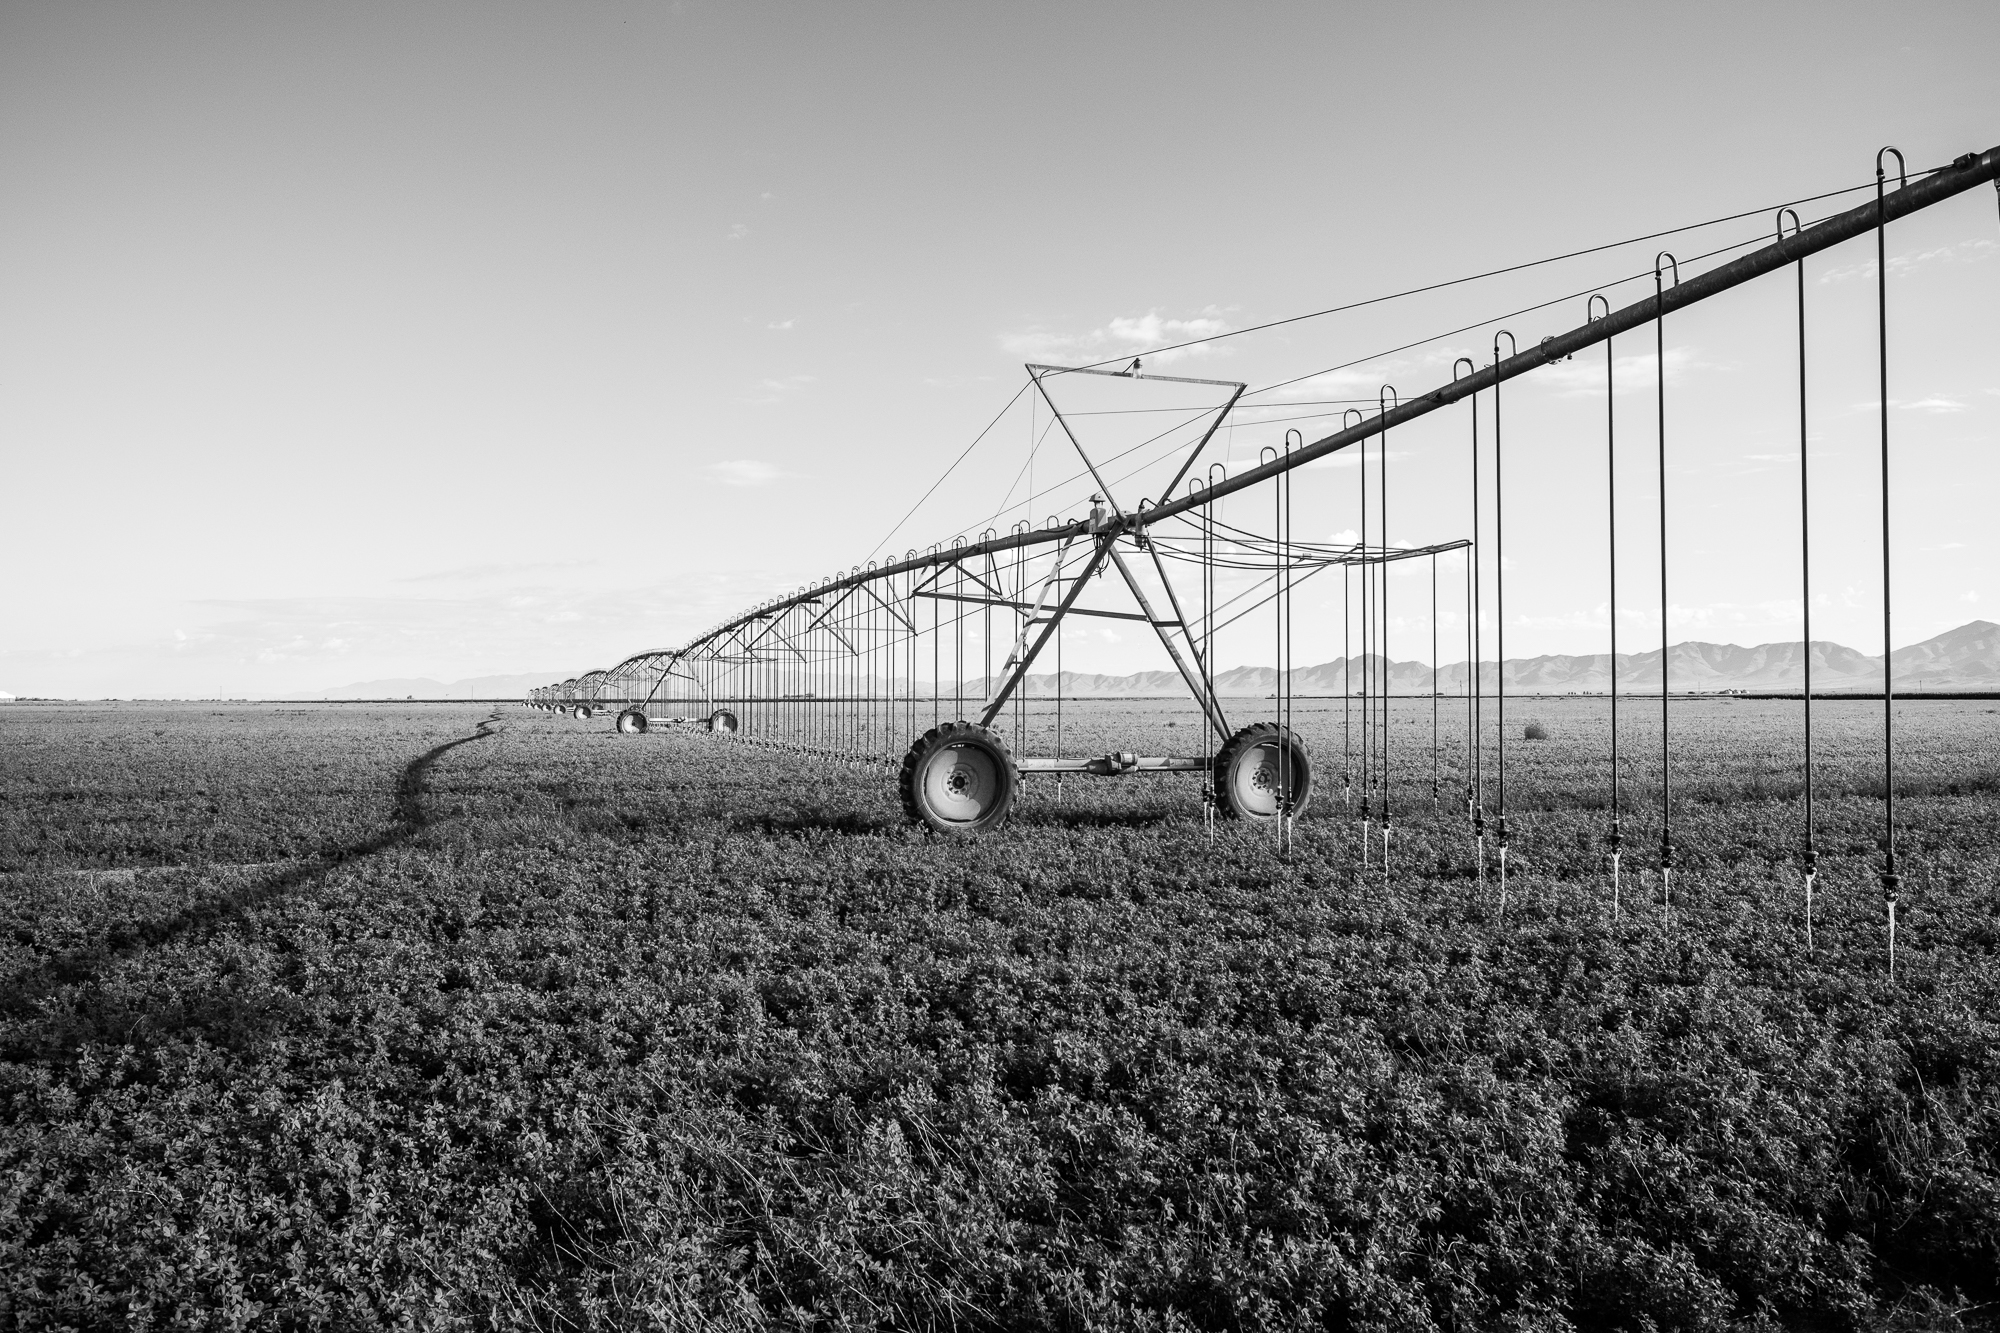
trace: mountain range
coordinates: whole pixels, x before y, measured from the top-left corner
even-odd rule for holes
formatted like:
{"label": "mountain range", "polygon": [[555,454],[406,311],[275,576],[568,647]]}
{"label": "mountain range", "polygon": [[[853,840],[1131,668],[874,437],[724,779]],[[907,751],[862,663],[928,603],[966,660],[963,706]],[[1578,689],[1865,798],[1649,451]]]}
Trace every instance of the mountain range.
{"label": "mountain range", "polygon": [[[1799,641],[1748,646],[1688,641],[1668,649],[1669,684],[1676,692],[1795,691],[1804,684],[1805,645]],[[1897,692],[2000,690],[2000,624],[1978,620],[1891,654]],[[1608,693],[1613,679],[1609,653],[1508,659],[1504,664],[1505,687],[1512,693]],[[1811,658],[1814,691],[1880,691],[1883,678],[1881,659],[1829,641],[1813,641]],[[1061,692],[1070,697],[1178,694],[1185,688],[1174,671],[1151,671],[1122,676],[1063,672]],[[1336,695],[1361,689],[1364,660],[1356,656],[1289,672],[1289,687],[1300,695]],[[1663,652],[1657,651],[1617,655],[1617,684],[1621,693],[1659,689]],[[1272,667],[1237,667],[1217,673],[1216,690],[1223,695],[1260,696],[1274,693],[1279,675]],[[1433,689],[1432,666],[1416,660],[1389,663],[1387,677],[1391,694],[1428,695]],[[1470,671],[1461,661],[1438,670],[1435,689],[1447,694],[1464,693]],[[1051,696],[1057,691],[1055,675],[1031,675],[1023,688],[1033,697]],[[1480,672],[1482,688],[1492,691],[1501,683],[1502,664],[1484,662]],[[1382,679],[1384,658],[1367,658],[1372,681]],[[983,681],[967,681],[966,693],[984,695]]]}
{"label": "mountain range", "polygon": [[[1688,641],[1669,648],[1670,685],[1675,691],[1795,691],[1803,686],[1805,651],[1800,641],[1747,646]],[[1897,692],[2000,690],[2000,624],[1979,620],[1892,653]],[[319,698],[493,699],[522,697],[532,688],[564,679],[558,672],[475,677],[446,683],[427,678],[399,678],[359,682],[323,692]],[[1609,653],[1507,659],[1503,668],[1509,692],[1553,694],[1608,693],[1612,682]],[[1814,691],[1880,691],[1882,659],[1826,640],[1812,642]],[[1178,695],[1186,689],[1175,671],[1157,670],[1124,675],[1063,672],[1060,690],[1067,698]],[[1338,659],[1289,672],[1289,687],[1300,695],[1335,695],[1361,689],[1364,660]],[[1621,693],[1659,689],[1662,652],[1618,654],[1617,683]],[[1221,671],[1215,679],[1219,695],[1262,696],[1275,692],[1278,674],[1274,668],[1244,666]],[[1427,695],[1433,688],[1432,666],[1416,660],[1389,663],[1386,674],[1392,694]],[[1469,666],[1461,661],[1439,669],[1435,688],[1448,695],[1465,692]],[[1051,674],[1030,674],[1022,689],[1029,697],[1053,697],[1058,679]],[[1498,688],[1502,665],[1487,661],[1480,666],[1483,689]],[[969,679],[962,686],[967,696],[985,697],[985,680]],[[1373,681],[1382,678],[1383,658],[1367,658]]]}

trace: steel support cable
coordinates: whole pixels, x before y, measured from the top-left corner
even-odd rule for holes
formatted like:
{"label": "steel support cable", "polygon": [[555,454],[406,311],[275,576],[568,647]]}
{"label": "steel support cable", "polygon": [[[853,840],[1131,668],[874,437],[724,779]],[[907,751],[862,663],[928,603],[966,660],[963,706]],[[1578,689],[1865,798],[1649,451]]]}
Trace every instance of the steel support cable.
{"label": "steel support cable", "polygon": [[[1065,412],[1064,417],[1073,418],[1106,415],[1139,415],[1172,413],[1194,413],[1205,415],[1216,410],[1214,406],[1183,405],[1170,407],[1103,409]],[[1281,407],[1331,406],[1341,407],[1374,403],[1374,399],[1322,399],[1318,400],[1299,400],[1282,404],[1269,405],[1255,410],[1277,410]],[[1257,425],[1280,424],[1272,419],[1248,423]]]}
{"label": "steel support cable", "polygon": [[[1258,550],[1266,549],[1263,538],[1257,534],[1219,519],[1191,517],[1187,511],[1173,517],[1198,530],[1205,524],[1230,535],[1239,545]],[[1292,550],[1333,555],[1346,554],[1356,549],[1352,543],[1324,542],[1295,542],[1291,543]],[[1167,544],[1177,541],[1195,541],[1194,537],[1177,537],[1171,534],[1149,534],[1149,539]]]}
{"label": "steel support cable", "polygon": [[1876,225],[1878,317],[1878,342],[1883,610],[1884,825],[1881,882],[1887,915],[1888,977],[1894,983],[1897,916],[1900,879],[1896,861],[1894,713],[1893,672],[1890,488],[1886,231],[1884,154],[1895,154],[1901,175],[1905,175],[1902,153],[1893,147],[1883,147],[1876,156]]}
{"label": "steel support cable", "polygon": [[[1878,207],[1872,203],[1821,220],[1796,237],[1770,244],[1689,279],[1673,289],[1613,311],[1609,317],[1543,340],[1503,362],[1402,404],[1393,422],[1369,422],[1328,435],[1296,452],[1288,465],[1300,466],[1353,445],[1386,425],[1399,425],[1558,360],[1651,321],[1662,309],[1677,310],[1703,301],[1812,254],[1865,234],[1875,226]],[[1935,174],[1888,195],[1879,210],[1891,219],[1907,216],[2000,177],[2000,147],[1967,154]],[[1224,483],[1225,494],[1268,481],[1271,472],[1254,467]],[[1172,517],[1189,507],[1184,499],[1163,503],[1147,516],[1148,523]]]}
{"label": "steel support cable", "polygon": [[[1208,408],[1102,460],[1102,466],[1107,467],[1198,423],[1200,419],[1214,412],[1217,408]],[[1161,455],[1147,460],[1131,470],[1112,478],[1113,482],[1121,483],[1162,461],[1166,454],[1183,446],[1175,442]],[[1069,475],[1051,484],[1040,493],[1045,495],[1082,480],[1093,479],[1090,470],[1086,470]],[[1032,505],[1032,496],[1018,504],[994,511],[977,522],[989,524],[1003,520],[1014,509]]]}
{"label": "steel support cable", "polygon": [[[1260,389],[1247,391],[1245,397],[1267,392],[1322,375],[1367,364],[1395,354],[1488,326],[1497,322],[1569,302],[1588,292],[1639,280],[1647,274],[1639,273],[1491,317],[1394,347],[1381,350]],[[1105,467],[1194,424],[1197,418],[1180,423],[1102,460]],[[1091,478],[1088,470],[1074,473],[1048,487],[1049,492]],[[1112,480],[1122,482],[1159,463],[1161,458],[1153,458]],[[1755,239],[1737,243],[1698,258],[1704,258],[1756,243]],[[978,521],[988,523],[1003,519],[1009,510],[999,510]],[[1333,414],[1326,413],[1286,420],[1315,419]],[[1281,424],[1277,422],[1257,422],[1250,425]]]}
{"label": "steel support cable", "polygon": [[[1332,551],[1321,548],[1315,550],[1307,550],[1291,563],[1295,565],[1322,565],[1374,563],[1368,558],[1372,554],[1379,556],[1391,554],[1378,551],[1371,553],[1352,548]],[[1241,570],[1261,570],[1277,568],[1276,555],[1263,546],[1236,556],[1218,554],[1216,564],[1221,568]],[[1200,564],[1205,562],[1199,554],[1180,551],[1161,545],[1157,551],[1162,559],[1182,564]]]}
{"label": "steel support cable", "polygon": [[[1347,361],[1319,369],[1258,389],[1247,391],[1243,396],[1247,398],[1346,369],[1368,364],[1392,355],[1490,326],[1499,322],[1571,302],[1592,293],[1598,293],[1643,280],[1650,275],[1650,269],[1579,289],[1536,303]],[[1756,236],[1690,257],[1692,263],[1756,245],[1764,237]]]}
{"label": "steel support cable", "polygon": [[1029,386],[1024,384],[988,424],[948,467],[902,518],[868,554],[868,558],[873,558],[896,534],[978,445],[992,430],[1027,390]]}
{"label": "steel support cable", "polygon": [[[1266,604],[1278,594],[1274,590],[1217,626],[1218,629],[1226,628]],[[1257,581],[1252,587],[1237,594],[1220,605],[1219,609],[1228,606],[1264,588],[1266,584],[1274,583],[1278,574],[1274,572]],[[1308,572],[1297,579],[1294,586],[1301,584],[1330,568],[1338,565],[1344,569],[1357,562],[1330,562],[1311,566]],[[1427,555],[1431,553],[1428,547],[1418,551],[1411,552],[1409,557],[1398,558],[1412,558],[1417,555]],[[1447,544],[1443,549],[1452,549],[1461,544]],[[1368,567],[1364,564],[1364,573]]]}
{"label": "steel support cable", "polygon": [[[1513,318],[1566,303],[1586,294],[1600,292],[1644,279],[1650,271],[1641,271],[1448,330],[1256,389],[1245,391],[1245,399],[1345,369],[1349,369]],[[1106,467],[1193,424],[1216,409],[1207,409],[1102,461]],[[1753,245],[1763,239],[1760,235],[1690,257],[1693,263]],[[1090,478],[1087,469],[1051,484],[1050,491]],[[1245,424],[1254,425],[1282,424],[1287,421],[1318,419],[1333,415],[1326,413]],[[1161,461],[1156,457],[1112,480],[1122,482]],[[1001,509],[978,521],[988,523],[1004,518],[1009,509]],[[1067,369],[1082,370],[1090,367],[1075,367]]]}
{"label": "steel support cable", "polygon": [[[1864,184],[1796,199],[1779,206],[1766,206],[1521,263],[1247,327],[1121,355],[1084,366],[1065,368],[1071,370],[1089,370],[1123,362],[1132,356],[1147,357],[1245,335],[1531,269],[1772,212],[1774,208],[1816,202],[1866,190],[1870,185]],[[1947,169],[1934,168],[1918,173],[1919,178]]]}
{"label": "steel support cable", "polygon": [[1033,482],[1033,464],[1048,433],[1058,424],[1054,418],[1037,433],[1035,429],[1035,398],[1030,398],[1031,415],[1030,430],[1030,448],[1026,459],[1004,495],[1001,508],[984,521],[991,523],[1003,517],[1015,507],[1010,503],[1014,492],[1025,476],[1029,481],[1029,490],[1021,505],[1031,511],[1037,497]]}

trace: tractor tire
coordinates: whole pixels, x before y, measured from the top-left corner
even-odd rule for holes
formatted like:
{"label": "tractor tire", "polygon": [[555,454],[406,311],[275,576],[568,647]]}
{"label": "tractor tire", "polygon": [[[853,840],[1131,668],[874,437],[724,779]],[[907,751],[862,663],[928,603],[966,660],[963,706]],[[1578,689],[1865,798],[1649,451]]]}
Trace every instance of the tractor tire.
{"label": "tractor tire", "polygon": [[646,732],[648,728],[648,719],[643,711],[636,709],[628,709],[619,714],[616,726],[617,731],[628,734],[638,734]]}
{"label": "tractor tire", "polygon": [[716,709],[707,720],[707,728],[711,733],[727,735],[736,733],[740,727],[736,714],[726,709]]}
{"label": "tractor tire", "polygon": [[1002,736],[971,722],[957,721],[935,726],[912,744],[899,773],[899,792],[908,818],[940,834],[971,835],[996,829],[1006,823],[1021,784],[1020,773]]}
{"label": "tractor tire", "polygon": [[582,721],[587,719],[591,716],[591,711],[588,707],[581,705],[576,705],[571,711],[571,716],[576,720]]}
{"label": "tractor tire", "polygon": [[1215,757],[1214,782],[1219,809],[1225,818],[1259,820],[1275,818],[1285,811],[1284,779],[1289,777],[1291,815],[1297,816],[1306,808],[1312,793],[1312,766],[1310,756],[1296,734],[1274,723],[1256,723],[1242,729],[1226,742]]}

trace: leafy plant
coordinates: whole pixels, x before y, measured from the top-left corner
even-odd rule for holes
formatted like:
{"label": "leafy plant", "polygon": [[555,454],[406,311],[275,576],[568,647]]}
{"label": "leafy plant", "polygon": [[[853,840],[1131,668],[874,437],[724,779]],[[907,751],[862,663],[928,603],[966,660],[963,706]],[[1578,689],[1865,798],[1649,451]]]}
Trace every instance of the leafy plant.
{"label": "leafy plant", "polygon": [[[1993,790],[1946,780],[1977,769],[2000,727],[1972,709],[1913,709],[1899,983],[1884,978],[1865,720],[1827,707],[1815,947],[1801,929],[1793,713],[1776,704],[1677,713],[1674,902],[1660,901],[1643,731],[1630,738],[1623,889],[1614,915],[1605,870],[1603,701],[1539,702],[1561,738],[1509,755],[1509,902],[1478,871],[1458,791],[1467,751],[1443,732],[1445,798],[1431,814],[1428,699],[1392,716],[1392,871],[1324,788],[1283,861],[1263,828],[1204,829],[1193,781],[1035,782],[1013,828],[969,843],[909,831],[881,773],[693,735],[630,735],[519,716],[474,739],[482,712],[447,705],[279,718],[269,709],[4,712],[0,1044],[0,1293],[21,1326],[145,1323],[721,1326],[1828,1328],[1991,1326],[2000,1262],[2000,986]],[[1077,707],[1069,754],[1160,737],[1185,710]],[[1321,763],[1340,754],[1339,703],[1300,711]]]}

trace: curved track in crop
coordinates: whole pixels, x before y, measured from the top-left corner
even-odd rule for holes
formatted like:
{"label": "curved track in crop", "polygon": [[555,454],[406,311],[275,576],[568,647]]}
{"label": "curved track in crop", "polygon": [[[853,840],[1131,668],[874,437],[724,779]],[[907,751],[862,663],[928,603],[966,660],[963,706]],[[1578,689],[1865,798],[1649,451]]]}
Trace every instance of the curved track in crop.
{"label": "curved track in crop", "polygon": [[241,921],[248,910],[314,881],[340,865],[373,855],[409,841],[431,821],[424,809],[425,779],[431,767],[448,752],[497,733],[503,722],[497,710],[478,723],[472,733],[435,746],[410,760],[397,775],[390,821],[379,832],[346,847],[290,864],[276,873],[220,895],[196,907],[159,920],[117,926],[96,946],[60,955],[0,983],[0,1015],[15,1019],[31,1014],[40,1000],[65,986],[89,983],[118,961],[189,936],[219,931]]}

